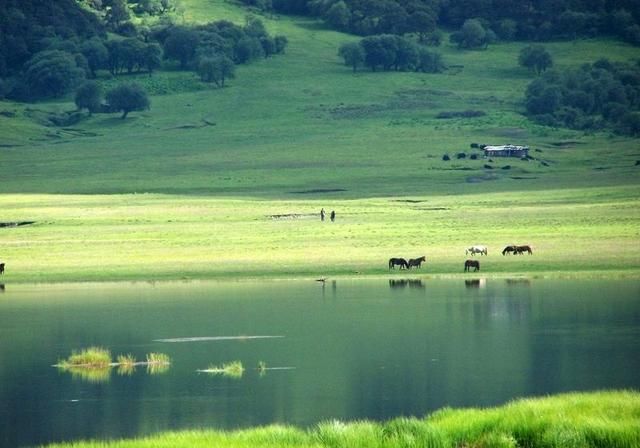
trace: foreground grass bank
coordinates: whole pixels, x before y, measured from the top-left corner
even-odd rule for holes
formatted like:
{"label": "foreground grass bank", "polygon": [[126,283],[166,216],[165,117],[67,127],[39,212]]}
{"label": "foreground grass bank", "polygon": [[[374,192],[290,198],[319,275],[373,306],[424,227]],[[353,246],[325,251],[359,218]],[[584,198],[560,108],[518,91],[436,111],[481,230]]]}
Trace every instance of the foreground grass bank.
{"label": "foreground grass bank", "polygon": [[[49,195],[0,195],[0,222],[34,222],[28,225],[0,228],[2,247],[0,262],[7,263],[2,283],[35,282],[149,280],[318,277],[342,275],[401,275],[401,271],[388,271],[389,257],[415,258],[426,255],[426,264],[410,273],[414,275],[462,275],[466,246],[486,243],[490,255],[479,257],[482,275],[570,275],[594,273],[636,275],[640,272],[640,239],[637,232],[640,227],[640,186],[619,187],[482,194],[344,200],[286,201],[205,198],[159,195],[61,196]],[[508,244],[531,244],[534,255],[502,256],[499,252]],[[320,221],[319,210],[336,210],[336,222]]]}
{"label": "foreground grass bank", "polygon": [[174,448],[187,447],[192,448],[216,446],[221,448],[264,447],[368,447],[415,447],[452,448],[456,447],[495,448],[537,447],[554,448],[586,448],[590,447],[631,448],[640,446],[640,393],[628,391],[612,391],[608,392],[573,393],[541,398],[517,400],[500,407],[485,409],[443,409],[423,419],[401,418],[382,423],[366,422],[326,422],[306,431],[291,427],[275,426],[230,432],[208,430],[165,433],[146,438],[108,442],[84,442],[50,445],[51,448],[88,448],[99,447],[122,448],[135,447]]}

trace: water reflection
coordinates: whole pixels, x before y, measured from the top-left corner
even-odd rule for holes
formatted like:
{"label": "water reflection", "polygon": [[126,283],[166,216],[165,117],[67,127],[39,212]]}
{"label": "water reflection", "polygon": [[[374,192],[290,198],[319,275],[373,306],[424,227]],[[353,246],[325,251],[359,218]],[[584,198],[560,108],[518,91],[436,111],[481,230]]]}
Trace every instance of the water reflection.
{"label": "water reflection", "polygon": [[465,282],[465,287],[468,288],[484,288],[486,285],[486,279],[482,278],[483,279],[466,279]]}
{"label": "water reflection", "polygon": [[5,292],[5,286],[4,284],[0,284],[0,292],[3,292],[1,293]]}
{"label": "water reflection", "polygon": [[[640,387],[640,337],[640,281],[572,281],[485,279],[473,274],[464,280],[398,279],[340,281],[340,289],[329,279],[324,282],[327,296],[334,294],[337,300],[319,300],[321,286],[312,281],[288,282],[156,284],[81,286],[10,285],[0,302],[0,446],[32,446],[65,439],[134,437],[155,431],[197,427],[239,428],[277,423],[311,426],[324,419],[389,419],[402,415],[419,417],[444,406],[491,406],[517,397],[577,390]],[[87,344],[100,344],[118,353],[166,352],[173,362],[166,375],[151,377],[141,365],[134,369],[58,371],[48,367],[49,362]],[[231,359],[250,367],[240,381],[195,374],[206,365],[222,366]],[[236,335],[280,335],[285,337],[240,338]]]}
{"label": "water reflection", "polygon": [[530,279],[524,278],[509,278],[511,279],[506,279],[506,282],[507,286],[521,286],[530,287],[531,283]]}
{"label": "water reflection", "polygon": [[421,279],[389,279],[389,287],[392,289],[402,289],[407,287],[417,289],[424,289],[425,285]]}

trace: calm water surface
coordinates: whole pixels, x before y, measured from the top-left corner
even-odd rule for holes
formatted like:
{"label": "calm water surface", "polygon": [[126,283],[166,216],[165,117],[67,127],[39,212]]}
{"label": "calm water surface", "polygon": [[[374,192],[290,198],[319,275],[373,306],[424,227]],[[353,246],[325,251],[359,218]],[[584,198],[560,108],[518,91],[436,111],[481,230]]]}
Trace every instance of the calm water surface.
{"label": "calm water surface", "polygon": [[[401,415],[421,416],[443,406],[483,406],[499,404],[516,397],[607,388],[640,388],[640,282],[629,280],[441,280],[403,281],[398,279],[317,283],[313,281],[88,285],[8,285],[0,291],[0,446],[12,447],[83,438],[112,438],[136,436],[167,430],[199,427],[236,428],[275,423],[309,426],[326,419],[386,419]],[[56,361],[92,344],[107,347],[113,355],[130,353],[142,360],[148,352],[164,352],[172,358],[172,365],[165,373],[151,374],[142,366],[130,375],[113,370],[89,379],[50,367]],[[200,373],[195,370],[235,360],[241,361],[246,369],[241,379]],[[232,336],[282,336],[277,338],[255,338],[166,342],[161,339]],[[256,371],[261,360],[269,367],[296,367],[292,369]]]}

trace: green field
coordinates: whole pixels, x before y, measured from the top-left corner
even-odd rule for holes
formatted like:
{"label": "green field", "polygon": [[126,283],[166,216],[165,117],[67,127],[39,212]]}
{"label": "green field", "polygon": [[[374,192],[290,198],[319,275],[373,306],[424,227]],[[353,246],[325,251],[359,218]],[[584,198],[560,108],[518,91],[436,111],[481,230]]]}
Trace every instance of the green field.
{"label": "green field", "polygon": [[501,407],[486,409],[443,409],[423,419],[401,418],[382,423],[364,422],[343,423],[335,421],[322,423],[307,431],[291,427],[275,426],[230,432],[207,430],[168,433],[146,438],[108,442],[80,442],[50,445],[50,447],[89,448],[168,447],[175,448],[222,447],[229,448],[254,447],[344,448],[353,447],[392,448],[420,447],[447,448],[452,447],[503,448],[527,447],[572,448],[607,447],[626,448],[636,447],[640,442],[638,415],[640,411],[640,398],[638,392],[601,392],[565,394],[552,397],[517,400]]}
{"label": "green field", "polygon": [[[489,244],[491,255],[482,261],[482,273],[504,275],[638,274],[640,242],[639,176],[640,142],[633,138],[536,126],[523,115],[523,91],[534,75],[517,65],[517,54],[526,43],[495,44],[483,51],[460,51],[446,42],[440,50],[451,68],[442,74],[352,72],[336,57],[339,44],[355,37],[331,31],[310,18],[261,16],[269,31],[289,37],[287,53],[238,68],[237,78],[222,90],[202,84],[193,73],[170,70],[121,78],[142,83],[153,93],[151,111],[131,113],[127,119],[99,114],[66,128],[44,126],[48,113],[75,109],[71,99],[24,105],[0,101],[0,222],[35,221],[33,226],[0,228],[0,261],[7,263],[6,282],[304,276],[386,274],[388,257],[428,256],[422,275],[460,273],[466,245]],[[545,44],[561,69],[605,57],[625,61],[640,57],[640,50],[617,41],[600,39]],[[185,0],[184,19],[193,23],[229,18],[241,24],[247,11],[229,2]],[[470,142],[528,144],[536,160],[500,159],[456,159],[457,152],[473,153]],[[534,256],[514,258],[497,255],[505,244],[533,244]],[[488,115],[469,119],[436,119],[439,111],[484,110]],[[338,211],[337,223],[320,223],[316,215],[321,207]],[[274,219],[270,215],[301,214],[292,219]],[[118,81],[102,76],[100,82],[108,86]]]}

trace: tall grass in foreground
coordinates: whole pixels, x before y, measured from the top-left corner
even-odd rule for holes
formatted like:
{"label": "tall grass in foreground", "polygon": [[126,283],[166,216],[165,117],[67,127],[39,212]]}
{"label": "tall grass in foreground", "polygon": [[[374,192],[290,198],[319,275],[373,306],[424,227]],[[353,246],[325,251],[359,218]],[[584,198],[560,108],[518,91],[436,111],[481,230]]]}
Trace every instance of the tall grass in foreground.
{"label": "tall grass in foreground", "polygon": [[232,432],[210,431],[187,431],[161,434],[148,438],[108,442],[81,442],[51,445],[60,448],[91,448],[95,447],[116,448],[148,447],[161,448],[201,448],[214,446],[222,448],[320,447],[337,448],[363,447],[370,448],[409,448],[413,447],[436,448],[606,448],[634,448],[640,446],[640,393],[633,391],[605,391],[601,392],[563,394],[549,397],[517,400],[500,407],[484,409],[442,409],[422,419],[412,418],[398,418],[384,423],[368,422],[345,423],[337,421],[324,422],[307,431],[291,427],[271,426]]}

